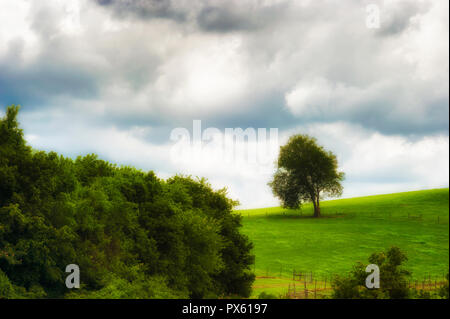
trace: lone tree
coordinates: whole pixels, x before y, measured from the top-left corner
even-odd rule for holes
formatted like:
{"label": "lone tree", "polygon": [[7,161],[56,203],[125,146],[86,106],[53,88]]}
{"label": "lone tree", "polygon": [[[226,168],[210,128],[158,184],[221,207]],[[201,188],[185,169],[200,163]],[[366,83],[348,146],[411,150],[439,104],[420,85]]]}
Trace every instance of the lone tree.
{"label": "lone tree", "polygon": [[326,151],[323,147],[318,145],[316,139],[306,135],[295,135],[291,137],[286,145],[281,147],[278,159],[278,167],[273,179],[269,184],[274,194],[281,200],[283,207],[297,209],[303,201],[312,201],[314,208],[314,217],[320,217],[320,200],[323,196],[334,197],[341,195],[343,189],[341,182],[344,178],[344,173],[338,171],[338,165],[336,157],[332,152]]}

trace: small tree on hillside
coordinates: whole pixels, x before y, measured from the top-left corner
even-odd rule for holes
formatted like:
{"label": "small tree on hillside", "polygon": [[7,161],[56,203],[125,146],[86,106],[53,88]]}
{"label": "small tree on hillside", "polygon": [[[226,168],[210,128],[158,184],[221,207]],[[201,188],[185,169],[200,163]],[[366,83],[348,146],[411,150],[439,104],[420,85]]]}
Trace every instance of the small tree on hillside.
{"label": "small tree on hillside", "polygon": [[410,297],[410,291],[408,287],[408,279],[411,275],[410,271],[403,268],[404,263],[408,260],[406,255],[399,248],[394,246],[389,249],[385,252],[376,252],[371,255],[368,260],[369,264],[374,264],[379,267],[380,275],[380,289],[371,289],[367,288],[365,283],[368,275],[365,264],[358,262],[348,276],[339,276],[335,277],[332,283],[333,291],[333,298],[338,299],[404,299]]}
{"label": "small tree on hillside", "polygon": [[311,201],[314,206],[314,217],[320,217],[320,199],[325,195],[331,197],[341,195],[343,189],[341,182],[344,178],[344,173],[338,171],[338,163],[335,155],[317,144],[316,139],[305,135],[295,135],[289,138],[288,143],[280,148],[280,153],[278,159],[278,167],[273,179],[269,184],[274,194],[281,200],[283,207],[290,208],[298,208],[303,201]]}

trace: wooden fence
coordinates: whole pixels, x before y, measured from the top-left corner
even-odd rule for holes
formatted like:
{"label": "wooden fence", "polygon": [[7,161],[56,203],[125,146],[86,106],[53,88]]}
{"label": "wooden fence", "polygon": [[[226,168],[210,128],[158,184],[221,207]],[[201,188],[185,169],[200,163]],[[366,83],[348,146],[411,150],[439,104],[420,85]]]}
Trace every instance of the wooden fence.
{"label": "wooden fence", "polygon": [[[331,283],[329,277],[315,278],[313,272],[298,272],[294,270],[292,274],[292,282],[289,283],[287,293],[282,297],[292,299],[318,299],[330,294],[332,290]],[[421,280],[411,280],[407,282],[408,289],[412,289],[426,291],[434,291],[439,289],[447,283],[445,276],[440,278],[428,276],[428,277]]]}

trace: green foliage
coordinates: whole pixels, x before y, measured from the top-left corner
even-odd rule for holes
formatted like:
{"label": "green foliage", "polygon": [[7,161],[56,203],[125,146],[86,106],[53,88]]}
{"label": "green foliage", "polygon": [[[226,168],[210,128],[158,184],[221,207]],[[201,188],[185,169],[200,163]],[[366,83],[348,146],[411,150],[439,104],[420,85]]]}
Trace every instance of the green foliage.
{"label": "green foliage", "polygon": [[449,299],[449,273],[447,273],[446,278],[447,280],[443,287],[439,290],[439,295],[440,297],[445,299]]}
{"label": "green foliage", "polygon": [[15,296],[14,288],[9,279],[0,268],[0,298],[14,298]]}
{"label": "green foliage", "polygon": [[295,175],[288,171],[283,169],[278,169],[275,173],[272,181],[268,184],[272,189],[274,195],[278,197],[281,200],[283,208],[296,209],[300,208],[301,203],[299,193],[300,186],[297,179],[296,180]]}
{"label": "green foliage", "polygon": [[[254,262],[254,256],[250,254],[253,246],[247,237],[240,233],[242,217],[232,214],[233,207],[238,203],[226,197],[226,189],[222,189],[216,192],[213,192],[210,185],[203,179],[196,181],[191,178],[184,178],[180,176],[176,176],[168,180],[168,184],[177,191],[175,196],[181,201],[196,211],[204,211],[209,221],[205,223],[199,223],[200,227],[205,227],[205,225],[220,225],[219,233],[222,238],[220,253],[222,265],[213,277],[211,284],[219,288],[223,295],[230,295],[234,294],[248,297],[251,293],[251,286],[254,280],[254,275],[249,268]],[[199,257],[189,264],[192,270],[209,261],[204,260]],[[180,198],[182,193],[179,189],[184,189],[186,193],[183,198]],[[198,280],[193,282],[194,286],[199,284]],[[195,278],[199,275],[190,277]]]}
{"label": "green foliage", "polygon": [[46,294],[42,287],[35,285],[31,286],[28,292],[25,288],[18,286],[12,284],[9,279],[4,272],[0,268],[0,299],[31,299],[42,298],[46,297]]}
{"label": "green foliage", "polygon": [[[235,294],[246,297],[250,295],[250,288],[255,276],[249,271],[254,258],[250,253],[252,246],[247,237],[240,233],[241,218],[231,213],[236,202],[229,199],[225,190],[214,191],[205,180],[182,176],[176,176],[166,181],[158,179],[153,172],[143,172],[130,167],[118,167],[100,159],[95,155],[89,155],[72,160],[53,153],[33,151],[26,144],[17,121],[18,107],[12,106],[7,109],[6,115],[0,122],[0,297],[13,298],[60,298],[66,296],[70,298],[198,298],[224,296]],[[69,291],[65,286],[65,267],[69,264],[76,264],[80,266],[82,285],[81,290]]]}
{"label": "green foliage", "polygon": [[385,252],[375,252],[368,258],[369,264],[374,264],[378,266],[380,271],[380,288],[375,288],[371,289],[367,288],[365,282],[368,275],[365,270],[366,266],[359,262],[353,269],[350,275],[346,277],[339,276],[335,278],[332,284],[333,288],[333,297],[339,299],[405,299],[409,297],[410,293],[407,282],[407,278],[411,275],[410,272],[402,268],[402,265],[407,259],[406,255],[397,247],[392,247]]}
{"label": "green foliage", "polygon": [[258,299],[279,299],[273,294],[267,293],[264,291],[262,292],[258,295]]}
{"label": "green foliage", "polygon": [[188,298],[189,296],[188,291],[176,291],[168,287],[165,278],[160,276],[147,276],[140,270],[141,266],[135,266],[128,269],[127,274],[120,277],[116,274],[110,273],[102,279],[104,282],[101,289],[95,290],[88,290],[82,289],[70,292],[65,297],[69,299],[165,299]]}
{"label": "green foliage", "polygon": [[291,137],[286,145],[281,147],[278,159],[278,169],[269,185],[272,189],[275,196],[279,197],[284,207],[293,209],[298,208],[302,201],[311,201],[314,206],[314,217],[320,217],[320,199],[324,196],[332,197],[342,195],[342,188],[341,182],[344,178],[344,173],[338,171],[338,165],[336,156],[331,152],[327,151],[321,146],[317,145],[317,140],[306,135],[295,135]]}

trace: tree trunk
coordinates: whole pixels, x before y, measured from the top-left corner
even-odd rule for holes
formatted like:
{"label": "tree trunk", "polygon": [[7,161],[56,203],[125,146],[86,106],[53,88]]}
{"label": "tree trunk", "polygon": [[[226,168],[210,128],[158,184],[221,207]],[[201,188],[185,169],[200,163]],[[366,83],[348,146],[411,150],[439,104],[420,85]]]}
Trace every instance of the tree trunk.
{"label": "tree trunk", "polygon": [[319,202],[320,198],[320,192],[311,192],[310,195],[310,197],[314,207],[314,217],[318,218],[319,216],[320,218],[320,206]]}
{"label": "tree trunk", "polygon": [[314,209],[314,217],[320,217],[320,209],[319,198],[316,198],[318,199],[313,201]]}

